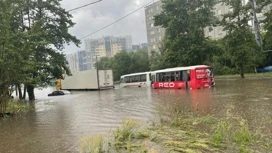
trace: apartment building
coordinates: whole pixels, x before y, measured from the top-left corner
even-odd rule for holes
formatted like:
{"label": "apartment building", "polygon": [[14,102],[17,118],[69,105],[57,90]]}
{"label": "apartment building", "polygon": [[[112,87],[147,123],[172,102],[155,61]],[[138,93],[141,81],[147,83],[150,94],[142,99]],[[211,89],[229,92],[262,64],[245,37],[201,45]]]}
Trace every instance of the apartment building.
{"label": "apartment building", "polygon": [[79,71],[78,70],[78,61],[77,54],[68,54],[70,55],[66,55],[66,59],[68,63],[68,65],[72,73],[75,72]]}
{"label": "apartment building", "polygon": [[149,47],[148,46],[148,43],[142,43],[138,45],[132,45],[132,50],[135,51],[145,48]]}
{"label": "apartment building", "polygon": [[90,70],[92,65],[91,61],[89,60],[90,54],[91,53],[84,51],[86,50],[81,50],[77,52],[72,54],[66,55],[66,60],[68,61],[68,65],[72,73],[74,72]]}
{"label": "apartment building", "polygon": [[147,34],[148,48],[148,52],[150,56],[152,51],[156,51],[158,52],[161,46],[161,43],[164,37],[165,31],[165,29],[160,26],[154,26],[154,16],[160,14],[162,10],[162,2],[157,0],[153,3],[145,7],[146,25]]}
{"label": "apartment building", "polygon": [[[226,34],[226,31],[224,31],[222,26],[219,26],[215,27],[211,27],[213,28],[208,27],[204,29],[205,35],[211,39],[215,39],[215,40],[223,38]],[[220,21],[223,17],[223,15],[228,13],[232,11],[232,8],[221,3],[219,3],[215,5],[215,15]],[[265,19],[264,13],[272,8],[271,6],[268,6],[264,8],[263,12],[259,13],[256,14],[256,17],[259,22]],[[254,21],[254,18],[247,23],[251,26],[254,33],[258,30],[262,31],[262,25],[259,30],[258,28],[260,27],[256,27],[256,21]],[[242,5],[244,5],[248,4],[249,0],[242,0]]]}
{"label": "apartment building", "polygon": [[132,38],[129,34],[129,36],[119,37],[107,36],[102,38],[96,39],[86,39],[85,42],[85,49],[87,53],[88,51],[88,55],[86,55],[88,59],[91,63],[91,69],[94,69],[95,67],[96,60],[100,60],[100,58],[105,57],[112,57],[118,53],[122,51],[132,51]]}

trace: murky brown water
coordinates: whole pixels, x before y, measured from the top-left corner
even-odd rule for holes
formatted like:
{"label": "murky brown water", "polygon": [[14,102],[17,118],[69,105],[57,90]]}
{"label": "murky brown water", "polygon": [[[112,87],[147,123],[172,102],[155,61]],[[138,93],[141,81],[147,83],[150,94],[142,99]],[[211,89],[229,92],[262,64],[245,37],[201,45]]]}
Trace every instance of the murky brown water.
{"label": "murky brown water", "polygon": [[46,95],[53,89],[47,89],[42,91],[38,91],[36,95],[38,99],[35,105],[35,112],[23,117],[17,117],[8,119],[0,120],[0,152],[7,153],[11,152],[18,153],[53,153],[78,152],[81,139],[87,135],[107,134],[111,130],[121,125],[124,119],[131,119],[138,120],[144,123],[150,123],[157,119],[159,115],[167,114],[176,109],[188,111],[189,110],[205,115],[210,114],[219,117],[234,116],[244,118],[248,120],[250,126],[258,126],[266,129],[267,132],[272,132],[272,78],[248,78],[244,80],[236,78],[232,79],[227,79],[217,80],[216,84],[216,88],[211,89],[184,91],[186,90],[153,90],[149,88],[131,88],[108,90],[97,92],[98,91],[84,92],[73,92],[72,96],[52,97],[48,98]]}

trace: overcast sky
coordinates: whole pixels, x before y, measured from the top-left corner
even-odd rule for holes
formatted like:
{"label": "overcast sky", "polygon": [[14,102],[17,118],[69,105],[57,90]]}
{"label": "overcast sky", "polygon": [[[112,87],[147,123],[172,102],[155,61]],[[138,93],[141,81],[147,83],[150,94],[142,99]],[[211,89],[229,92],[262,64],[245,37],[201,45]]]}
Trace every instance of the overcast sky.
{"label": "overcast sky", "polygon": [[[72,12],[71,13],[73,16],[72,20],[77,24],[69,30],[71,34],[75,35],[77,38],[81,38],[111,23],[128,14],[151,1],[153,0],[103,0],[100,2]],[[120,36],[131,35],[132,37],[133,44],[138,44],[147,42],[146,30],[145,23],[145,14],[143,8],[132,15],[126,18],[110,27],[99,32],[87,38],[93,38],[93,39],[111,35],[112,36]],[[68,10],[87,4],[98,0],[63,0],[61,3],[64,8]],[[79,49],[73,44],[65,46],[65,53],[69,54],[75,52],[79,50],[84,50],[84,38]]]}

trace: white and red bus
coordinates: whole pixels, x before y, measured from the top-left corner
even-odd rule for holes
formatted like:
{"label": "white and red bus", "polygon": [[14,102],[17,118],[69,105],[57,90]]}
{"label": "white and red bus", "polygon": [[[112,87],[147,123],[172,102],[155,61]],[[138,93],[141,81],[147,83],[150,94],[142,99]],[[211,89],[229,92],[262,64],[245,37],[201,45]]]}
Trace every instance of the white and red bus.
{"label": "white and red bus", "polygon": [[136,73],[124,75],[123,74],[120,78],[120,86],[123,87],[142,87],[151,86],[151,72],[144,72],[140,73]]}
{"label": "white and red bus", "polygon": [[198,65],[194,66],[182,67],[171,68],[160,70],[154,71],[151,73],[152,87],[155,89],[160,89],[164,88],[171,89],[195,89],[206,88],[211,87],[215,85],[213,71],[211,67],[206,65]]}

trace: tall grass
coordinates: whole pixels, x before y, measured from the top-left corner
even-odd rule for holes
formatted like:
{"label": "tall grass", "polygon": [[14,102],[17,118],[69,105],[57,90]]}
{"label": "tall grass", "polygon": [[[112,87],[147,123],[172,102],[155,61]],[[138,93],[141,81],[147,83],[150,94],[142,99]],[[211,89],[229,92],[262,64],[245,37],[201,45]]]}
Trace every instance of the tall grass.
{"label": "tall grass", "polygon": [[12,101],[9,101],[7,105],[6,112],[15,113],[26,112],[30,111],[34,109],[34,107],[31,103],[27,103],[24,101],[14,100],[10,100]]}
{"label": "tall grass", "polygon": [[89,136],[84,138],[81,143],[81,153],[103,153],[103,137],[101,135],[97,135],[99,136],[89,137]]}
{"label": "tall grass", "polygon": [[[230,119],[228,118],[219,120],[210,116],[196,116],[182,113],[183,116],[178,115],[178,112],[172,116],[172,120],[165,122],[161,125],[154,125],[147,128],[143,128],[137,122],[131,121],[127,121],[123,122],[123,125],[111,133],[112,134],[111,141],[108,141],[109,147],[108,152],[103,149],[103,141],[101,137],[89,138],[85,139],[85,141],[81,146],[82,153],[123,153],[132,153],[137,152],[141,153],[156,152],[155,150],[160,150],[160,152],[213,152],[227,152],[225,153],[235,152],[246,153],[254,151],[259,151],[259,147],[265,151],[271,150],[270,147],[270,143],[262,144],[264,142],[260,136],[249,128],[247,122],[241,118]],[[260,145],[254,144],[254,142],[259,143]]]}

